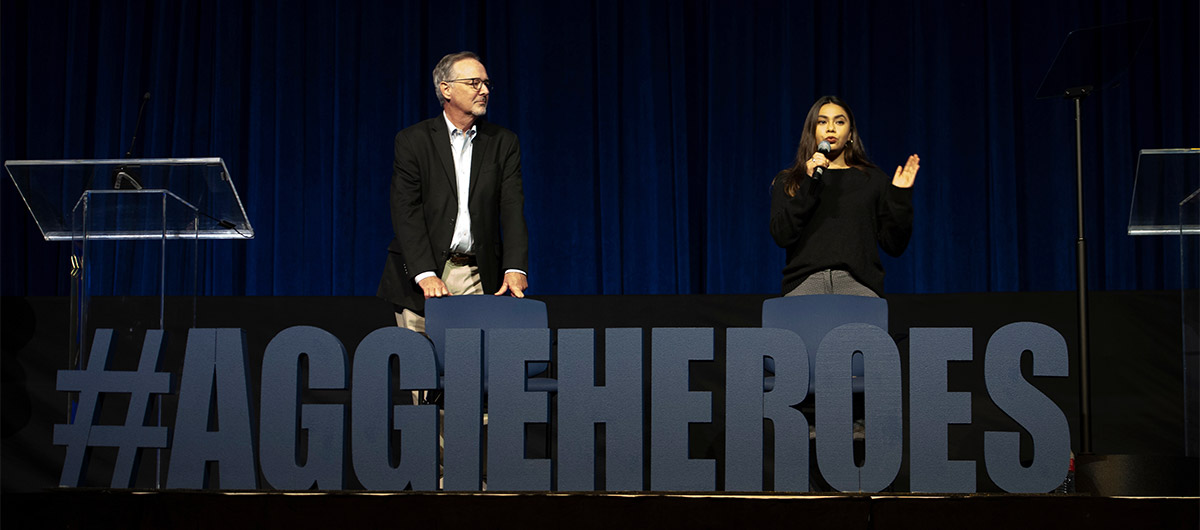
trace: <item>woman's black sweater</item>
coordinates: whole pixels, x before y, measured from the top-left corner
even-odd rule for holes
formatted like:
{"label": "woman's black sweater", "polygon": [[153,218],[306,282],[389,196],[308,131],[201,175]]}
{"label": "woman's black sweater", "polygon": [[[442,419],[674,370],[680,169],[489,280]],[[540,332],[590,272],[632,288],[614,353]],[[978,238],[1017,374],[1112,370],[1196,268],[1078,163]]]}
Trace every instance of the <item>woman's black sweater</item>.
{"label": "woman's black sweater", "polygon": [[890,179],[880,169],[872,168],[825,169],[820,181],[804,175],[794,196],[790,198],[785,192],[788,173],[785,169],[776,176],[772,190],[770,230],[775,242],[786,250],[786,263],[783,269],[782,289],[785,294],[797,286],[812,273],[827,269],[844,270],[882,297],[884,289],[884,272],[879,258],[878,247],[896,258],[904,251],[911,236],[913,219],[912,188],[900,188],[892,185]]}

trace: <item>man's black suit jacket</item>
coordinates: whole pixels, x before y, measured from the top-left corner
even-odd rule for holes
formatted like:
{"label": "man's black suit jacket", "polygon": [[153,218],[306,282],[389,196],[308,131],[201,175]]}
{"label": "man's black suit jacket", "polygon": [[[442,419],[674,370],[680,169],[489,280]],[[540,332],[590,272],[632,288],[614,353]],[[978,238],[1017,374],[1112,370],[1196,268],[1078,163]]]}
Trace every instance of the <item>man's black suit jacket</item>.
{"label": "man's black suit jacket", "polygon": [[[395,136],[393,173],[390,198],[391,217],[395,236],[388,248],[388,255],[377,296],[423,315],[424,293],[412,279],[422,272],[433,271],[440,277],[449,252],[457,215],[458,192],[446,118],[440,115],[402,130]],[[485,293],[495,293],[500,287],[506,269],[528,270],[528,235],[523,213],[523,198],[519,141],[514,132],[478,119],[472,153],[468,205],[477,261]]]}

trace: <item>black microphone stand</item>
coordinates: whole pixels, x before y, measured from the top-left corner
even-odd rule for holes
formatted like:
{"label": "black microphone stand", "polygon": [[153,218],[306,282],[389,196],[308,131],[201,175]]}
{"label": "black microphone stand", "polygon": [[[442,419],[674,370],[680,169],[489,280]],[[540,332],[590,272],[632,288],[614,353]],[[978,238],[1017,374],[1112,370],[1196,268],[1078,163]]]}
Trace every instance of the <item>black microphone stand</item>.
{"label": "black microphone stand", "polygon": [[[113,189],[119,190],[127,188],[138,190],[143,189],[137,174],[138,166],[122,164],[113,169]],[[150,98],[150,93],[146,92],[143,96],[130,146],[123,158],[127,159],[131,157],[142,121],[145,106]]]}

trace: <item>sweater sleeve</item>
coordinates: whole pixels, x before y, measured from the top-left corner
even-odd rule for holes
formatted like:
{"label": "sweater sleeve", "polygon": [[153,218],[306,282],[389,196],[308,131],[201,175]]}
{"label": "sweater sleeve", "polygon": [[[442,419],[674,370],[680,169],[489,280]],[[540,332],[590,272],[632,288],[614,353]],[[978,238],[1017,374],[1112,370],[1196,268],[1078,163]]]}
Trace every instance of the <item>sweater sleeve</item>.
{"label": "sweater sleeve", "polygon": [[772,197],[770,213],[770,232],[777,245],[785,248],[797,242],[817,207],[823,182],[810,178],[802,178],[794,196],[789,197],[786,192],[787,170],[776,175],[772,188]]}
{"label": "sweater sleeve", "polygon": [[894,257],[899,257],[905,250],[911,237],[913,226],[912,188],[901,188],[893,185],[887,181],[879,203],[877,219],[877,236],[880,247],[888,254]]}

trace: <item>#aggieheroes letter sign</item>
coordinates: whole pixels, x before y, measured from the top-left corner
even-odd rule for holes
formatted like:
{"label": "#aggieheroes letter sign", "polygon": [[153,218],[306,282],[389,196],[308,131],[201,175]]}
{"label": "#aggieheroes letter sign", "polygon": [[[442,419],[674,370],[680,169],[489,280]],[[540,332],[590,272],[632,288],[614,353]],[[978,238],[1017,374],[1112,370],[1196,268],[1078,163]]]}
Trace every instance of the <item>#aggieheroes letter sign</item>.
{"label": "#aggieheroes letter sign", "polygon": [[[97,330],[87,369],[59,371],[58,390],[80,392],[74,424],[54,426],[54,444],[67,446],[60,485],[79,486],[91,447],[119,447],[112,487],[132,487],[140,450],[171,447],[167,488],[275,489],[343,489],[347,484],[346,450],[357,481],[369,490],[435,490],[438,483],[438,431],[444,430],[444,490],[479,491],[486,453],[488,491],[545,490],[595,490],[596,433],[603,432],[606,490],[715,491],[717,464],[725,467],[725,491],[762,491],[764,419],[773,422],[775,491],[809,490],[809,419],[792,406],[815,394],[816,462],[828,483],[840,491],[879,492],[895,480],[904,457],[901,364],[897,346],[883,329],[867,324],[847,324],[830,331],[818,345],[806,345],[793,331],[733,327],[726,332],[726,439],[724,461],[689,458],[688,424],[712,422],[712,393],[689,390],[689,362],[713,360],[714,334],[712,328],[657,328],[651,330],[650,395],[643,395],[642,329],[603,330],[603,373],[596,373],[598,353],[593,329],[558,330],[557,380],[527,377],[526,364],[551,360],[550,329],[447,330],[445,375],[439,380],[433,348],[423,336],[395,326],[375,330],[358,345],[352,360],[339,339],[320,328],[297,326],[278,333],[264,351],[257,422],[253,416],[244,332],[239,329],[192,329],[188,337],[174,426],[143,426],[151,395],[171,393],[171,374],[156,371],[163,332],[147,331],[137,372],[107,370],[112,330]],[[1028,433],[1034,447],[1032,465],[1021,465],[1019,432],[985,432],[983,457],[988,478],[1009,493],[1049,492],[1061,482],[1070,450],[1070,431],[1062,409],[1021,376],[1020,361],[1030,351],[1034,377],[1067,377],[1068,355],[1064,337],[1045,325],[1023,322],[1004,326],[990,337],[983,357],[987,396]],[[912,328],[910,336],[909,375],[910,485],[916,492],[974,492],[976,462],[948,459],[948,425],[971,423],[971,393],[948,391],[948,362],[973,359],[971,328]],[[551,422],[550,393],[557,392],[557,461],[525,458],[525,425]],[[851,358],[862,355],[866,454],[860,467],[853,458]],[[102,393],[131,394],[126,425],[92,425]],[[444,388],[444,421],[434,405],[393,405],[410,390]],[[350,405],[302,403],[302,389],[350,391]],[[816,348],[815,388],[809,388],[808,348]],[[207,484],[205,469],[215,461],[220,484]],[[482,422],[485,395],[490,418],[485,440]],[[643,410],[650,411],[650,433],[643,432]],[[301,363],[307,363],[307,381],[301,381]],[[643,483],[643,468],[649,464],[649,484]],[[210,431],[212,410],[220,423]],[[642,453],[647,435],[651,454]]]}

